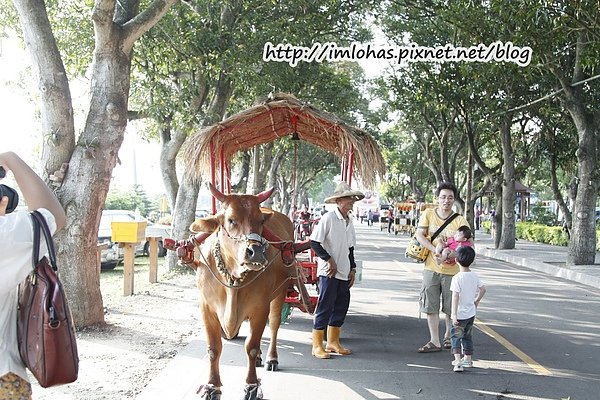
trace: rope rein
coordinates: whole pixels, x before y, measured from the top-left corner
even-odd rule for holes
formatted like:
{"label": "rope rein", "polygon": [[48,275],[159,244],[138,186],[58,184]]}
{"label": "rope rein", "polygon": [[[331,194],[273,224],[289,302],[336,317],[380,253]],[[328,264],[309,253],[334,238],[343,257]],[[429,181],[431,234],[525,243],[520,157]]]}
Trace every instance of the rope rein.
{"label": "rope rein", "polygon": [[[245,281],[248,274],[253,271],[246,269],[239,278],[233,277],[227,268],[222,254],[219,239],[216,240],[212,252],[216,262],[216,266],[219,273],[223,279],[220,279],[210,267],[210,265],[200,248],[201,243],[193,241],[194,245],[198,248],[200,254],[207,268],[218,283],[227,288],[234,289],[241,289],[248,286],[261,276],[273,263],[277,257],[282,254],[283,247],[288,243],[293,243],[290,241],[268,241],[263,237],[255,233],[243,237],[233,237],[222,227],[221,227],[228,237],[238,243],[247,243],[251,240],[259,242],[264,245],[273,245],[277,250],[275,256],[270,260],[259,270],[253,272],[259,272],[248,281]],[[277,286],[273,293],[277,292],[283,285],[295,277],[289,277]],[[296,264],[292,261],[290,264],[284,263],[285,268],[289,268]]]}

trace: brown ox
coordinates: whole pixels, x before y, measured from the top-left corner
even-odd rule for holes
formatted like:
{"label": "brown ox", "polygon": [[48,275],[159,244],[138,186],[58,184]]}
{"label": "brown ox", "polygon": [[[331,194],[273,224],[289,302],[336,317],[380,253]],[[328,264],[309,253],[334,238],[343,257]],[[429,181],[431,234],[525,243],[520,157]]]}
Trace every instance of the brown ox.
{"label": "brown ox", "polygon": [[201,253],[196,271],[196,280],[200,293],[200,306],[205,327],[210,368],[208,383],[197,390],[203,399],[220,400],[221,388],[219,361],[222,350],[221,336],[230,339],[237,337],[242,321],[249,320],[250,333],[245,342],[245,349],[247,356],[247,370],[245,396],[246,400],[262,398],[256,371],[257,361],[260,366],[260,342],[268,319],[271,332],[271,339],[267,355],[267,369],[278,370],[278,356],[276,346],[277,334],[280,324],[281,312],[288,284],[288,266],[284,265],[280,251],[269,245],[262,236],[264,227],[285,241],[293,241],[293,224],[285,215],[269,209],[261,208],[260,204],[272,194],[272,189],[257,195],[224,195],[211,185],[211,192],[222,204],[221,210],[215,215],[197,220],[189,228],[194,232],[213,232],[199,249]]}

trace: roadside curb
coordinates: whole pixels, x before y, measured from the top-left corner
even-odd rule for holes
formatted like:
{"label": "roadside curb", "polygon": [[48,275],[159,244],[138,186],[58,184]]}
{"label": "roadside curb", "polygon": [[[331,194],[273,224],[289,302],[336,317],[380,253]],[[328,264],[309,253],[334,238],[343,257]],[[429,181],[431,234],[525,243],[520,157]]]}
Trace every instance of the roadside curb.
{"label": "roadside curb", "polygon": [[515,256],[507,253],[501,250],[497,250],[486,247],[482,247],[477,249],[481,255],[513,264],[521,266],[557,277],[569,280],[596,288],[600,289],[600,277],[590,275],[578,270],[586,270],[592,268],[598,268],[598,266],[592,265],[588,265],[574,266],[569,268],[565,268],[529,258]]}

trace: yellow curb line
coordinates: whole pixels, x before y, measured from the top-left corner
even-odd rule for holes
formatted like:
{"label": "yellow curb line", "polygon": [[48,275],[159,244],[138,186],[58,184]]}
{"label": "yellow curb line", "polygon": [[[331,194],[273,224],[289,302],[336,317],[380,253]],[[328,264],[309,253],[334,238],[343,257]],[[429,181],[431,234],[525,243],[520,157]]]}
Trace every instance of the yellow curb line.
{"label": "yellow curb line", "polygon": [[547,376],[551,376],[552,374],[549,370],[544,367],[515,346],[502,336],[491,328],[486,325],[482,322],[476,318],[475,324],[480,330],[490,336],[524,362],[531,368],[536,371],[540,375]]}

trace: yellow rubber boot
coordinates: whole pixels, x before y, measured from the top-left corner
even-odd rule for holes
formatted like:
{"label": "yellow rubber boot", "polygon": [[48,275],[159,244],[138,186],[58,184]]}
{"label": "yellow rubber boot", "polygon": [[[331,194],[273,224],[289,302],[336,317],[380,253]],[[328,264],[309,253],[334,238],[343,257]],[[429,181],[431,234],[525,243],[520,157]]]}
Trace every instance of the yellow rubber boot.
{"label": "yellow rubber boot", "polygon": [[328,352],[333,352],[337,353],[341,355],[347,355],[352,354],[352,351],[343,347],[339,341],[341,329],[340,327],[328,326],[327,333],[327,342],[325,350]]}
{"label": "yellow rubber boot", "polygon": [[324,330],[318,330],[312,329],[312,355],[318,358],[323,359],[329,359],[330,355],[324,350],[323,346]]}

